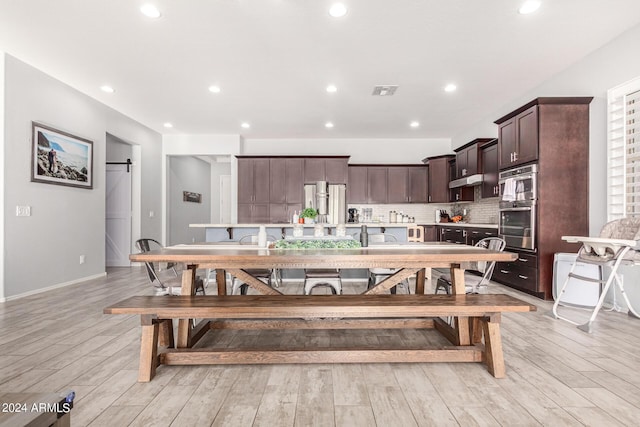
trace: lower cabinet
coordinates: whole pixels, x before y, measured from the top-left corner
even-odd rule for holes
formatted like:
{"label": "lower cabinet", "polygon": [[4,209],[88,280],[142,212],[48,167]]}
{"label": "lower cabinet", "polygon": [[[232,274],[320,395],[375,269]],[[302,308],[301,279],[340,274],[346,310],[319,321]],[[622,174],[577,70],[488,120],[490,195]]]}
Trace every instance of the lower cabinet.
{"label": "lower cabinet", "polygon": [[537,265],[538,257],[534,254],[510,250],[518,255],[518,259],[514,261],[506,263],[497,263],[494,270],[492,280],[523,291],[534,292],[538,292],[537,283],[538,270]]}
{"label": "lower cabinet", "polygon": [[466,238],[467,234],[465,229],[463,227],[447,226],[439,226],[440,230],[440,241],[445,242],[459,244],[466,244]]}
{"label": "lower cabinet", "polygon": [[485,238],[492,237],[497,237],[497,229],[479,228],[468,228],[467,231],[466,240],[466,244],[472,246],[476,245],[479,241]]}

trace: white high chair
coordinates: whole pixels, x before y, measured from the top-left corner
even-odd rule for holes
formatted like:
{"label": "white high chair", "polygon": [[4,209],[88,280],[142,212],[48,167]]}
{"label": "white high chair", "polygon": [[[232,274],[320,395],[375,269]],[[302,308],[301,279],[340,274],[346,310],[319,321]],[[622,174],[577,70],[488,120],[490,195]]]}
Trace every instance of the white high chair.
{"label": "white high chair", "polygon": [[[617,271],[621,265],[640,265],[640,218],[624,218],[606,223],[598,237],[561,236],[564,241],[583,244],[574,263],[558,295],[549,315],[554,318],[563,320],[576,325],[585,332],[591,333],[591,326],[603,304],[608,291],[612,283],[615,282],[623,297],[629,309],[629,315],[640,318],[640,314],[633,309],[625,292],[623,283]],[[570,279],[575,279],[585,282],[604,284],[601,294],[588,321],[582,325],[558,314],[558,307]],[[596,279],[573,273],[578,262],[597,265],[604,274],[604,267],[610,268],[610,275],[605,279]]]}

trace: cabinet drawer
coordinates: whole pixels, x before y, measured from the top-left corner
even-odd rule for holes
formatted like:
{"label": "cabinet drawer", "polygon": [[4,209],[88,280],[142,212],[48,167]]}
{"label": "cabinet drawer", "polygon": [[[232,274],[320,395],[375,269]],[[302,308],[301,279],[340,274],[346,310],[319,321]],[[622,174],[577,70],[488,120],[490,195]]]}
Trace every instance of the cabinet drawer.
{"label": "cabinet drawer", "polygon": [[498,263],[496,264],[492,279],[504,284],[518,288],[533,291],[537,291],[537,268],[533,268],[521,265],[516,262],[506,263]]}

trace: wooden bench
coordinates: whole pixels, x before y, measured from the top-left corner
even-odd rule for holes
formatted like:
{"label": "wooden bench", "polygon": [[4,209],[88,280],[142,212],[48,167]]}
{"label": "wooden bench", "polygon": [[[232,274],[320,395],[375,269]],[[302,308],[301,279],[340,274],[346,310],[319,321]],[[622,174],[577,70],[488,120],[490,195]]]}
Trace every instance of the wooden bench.
{"label": "wooden bench", "polygon": [[[501,312],[533,312],[537,307],[506,295],[346,295],[336,296],[259,295],[255,296],[138,296],[129,298],[104,309],[105,314],[135,314],[141,316],[142,332],[139,373],[139,382],[146,382],[152,380],[158,365],[318,363],[441,362],[483,362],[495,377],[504,377],[505,373],[500,332]],[[453,344],[432,348],[339,348],[331,347],[292,349],[275,348],[263,349],[219,349],[191,348],[211,328],[276,329],[374,329],[397,328],[436,328]],[[195,319],[207,319],[190,331],[189,340],[176,348],[173,337],[173,319]],[[456,321],[453,329],[439,317],[454,317]],[[159,353],[159,346],[166,347]]]}

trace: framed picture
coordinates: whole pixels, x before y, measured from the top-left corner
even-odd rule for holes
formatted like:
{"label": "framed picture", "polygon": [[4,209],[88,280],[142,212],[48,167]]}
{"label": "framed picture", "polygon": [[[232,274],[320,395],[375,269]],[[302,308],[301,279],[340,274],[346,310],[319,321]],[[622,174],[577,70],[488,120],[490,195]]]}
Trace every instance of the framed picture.
{"label": "framed picture", "polygon": [[188,202],[201,203],[202,197],[201,193],[190,192],[188,191],[183,191],[183,201]]}
{"label": "framed picture", "polygon": [[93,142],[32,121],[32,146],[31,181],[92,189],[93,185]]}

